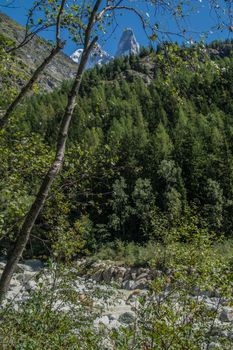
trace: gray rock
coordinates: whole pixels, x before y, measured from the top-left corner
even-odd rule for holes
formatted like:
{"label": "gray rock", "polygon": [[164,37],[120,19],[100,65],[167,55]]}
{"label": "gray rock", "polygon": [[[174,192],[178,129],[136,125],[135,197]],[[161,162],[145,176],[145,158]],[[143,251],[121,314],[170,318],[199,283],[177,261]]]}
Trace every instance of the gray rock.
{"label": "gray rock", "polygon": [[34,278],[38,275],[37,274],[36,272],[25,272],[24,275],[24,281],[25,283],[31,280],[36,279]]}
{"label": "gray rock", "polygon": [[101,282],[103,279],[103,270],[100,270],[98,271],[94,274],[92,278],[93,278],[93,280],[97,282]]}
{"label": "gray rock", "polygon": [[105,326],[108,326],[110,322],[108,316],[103,316],[101,317],[100,317],[95,320],[94,321],[94,326],[99,327],[101,324]]}
{"label": "gray rock", "polygon": [[12,288],[12,289],[16,287],[19,287],[20,286],[20,282],[15,278],[12,278],[11,282],[10,283],[10,288]]}
{"label": "gray rock", "polygon": [[222,347],[220,343],[211,342],[208,347],[209,350],[222,349]]}
{"label": "gray rock", "polygon": [[143,267],[137,269],[139,270],[136,272],[138,272],[137,275],[138,276],[144,273],[148,274],[149,271],[151,271],[147,268],[141,268]]}
{"label": "gray rock", "polygon": [[5,267],[6,263],[4,262],[0,262],[0,270],[3,270]]}
{"label": "gray rock", "polygon": [[218,309],[218,303],[215,302],[209,298],[207,298],[204,300],[206,308],[210,311],[216,312]]}
{"label": "gray rock", "polygon": [[141,279],[137,280],[136,280],[131,287],[132,290],[139,289],[144,290],[142,289],[147,289],[148,287],[148,280],[144,278]]}
{"label": "gray rock", "polygon": [[227,334],[227,338],[233,341],[233,331],[229,331]]}
{"label": "gray rock", "polygon": [[108,317],[110,321],[116,320],[116,316],[112,314],[110,314],[106,316]]}
{"label": "gray rock", "polygon": [[25,269],[24,270],[24,265],[22,264],[18,264],[15,270],[16,275],[17,274],[22,273],[24,273]]}
{"label": "gray rock", "polygon": [[33,259],[29,260],[26,260],[23,265],[22,263],[21,266],[23,266],[23,267],[25,271],[34,272],[39,272],[42,268],[43,270],[44,264],[44,263],[37,259]]}
{"label": "gray rock", "polygon": [[118,277],[115,281],[119,287],[119,289],[122,285],[123,283],[123,279],[121,276],[119,279]]}
{"label": "gray rock", "polygon": [[197,294],[200,296],[205,297],[211,297],[212,293],[213,292],[207,291],[201,291]]}
{"label": "gray rock", "polygon": [[110,321],[109,325],[107,327],[110,329],[118,329],[122,326],[120,322],[118,320],[114,319],[115,320]]}
{"label": "gray rock", "polygon": [[15,280],[16,280],[23,285],[24,284],[31,280],[32,280],[36,277],[36,273],[34,272],[26,272],[22,273],[19,273],[15,275]]}
{"label": "gray rock", "polygon": [[132,324],[135,320],[135,314],[131,312],[127,312],[123,313],[122,315],[120,315],[118,320],[120,323],[127,324]]}
{"label": "gray rock", "polygon": [[148,279],[149,275],[148,274],[150,273],[146,272],[143,272],[145,273],[141,273],[141,274],[137,276],[137,280],[144,279]]}
{"label": "gray rock", "polygon": [[16,273],[15,278],[16,280],[21,283],[24,281],[24,273],[22,272],[17,274]]}
{"label": "gray rock", "polygon": [[124,275],[124,281],[130,280],[131,278],[131,269],[127,268]]}
{"label": "gray rock", "polygon": [[104,271],[103,274],[103,281],[107,283],[110,283],[112,279],[113,275],[114,269],[115,268],[111,267],[110,268]]}
{"label": "gray rock", "polygon": [[123,279],[127,270],[126,269],[125,267],[116,267],[114,271],[114,277],[116,280]]}
{"label": "gray rock", "polygon": [[[229,300],[227,298],[223,298],[221,297],[220,301],[220,305],[224,306],[228,306],[229,304]],[[214,299],[218,300],[217,299],[219,300],[219,298],[211,298],[212,300]]]}
{"label": "gray rock", "polygon": [[222,337],[225,338],[230,338],[230,332],[227,330],[223,330],[218,334]]}
{"label": "gray rock", "polygon": [[35,290],[37,286],[36,282],[32,280],[30,280],[26,283],[25,288],[27,291]]}
{"label": "gray rock", "polygon": [[137,290],[135,290],[131,293],[129,294],[127,299],[126,301],[126,305],[129,305],[134,304],[138,302],[138,298],[141,297],[145,296],[147,295],[147,291],[143,290],[135,289]]}
{"label": "gray rock", "polygon": [[14,289],[9,291],[8,292],[6,296],[6,299],[9,300],[15,299],[18,294],[19,294],[20,290]]}
{"label": "gray rock", "polygon": [[19,300],[22,302],[24,302],[28,300],[29,296],[30,295],[26,292],[22,293],[24,294],[19,295]]}
{"label": "gray rock", "polygon": [[134,284],[134,281],[130,280],[125,280],[124,282],[123,280],[122,287],[123,289],[130,290],[135,289],[133,288],[132,288]]}
{"label": "gray rock", "polygon": [[131,275],[131,277],[134,281],[137,277],[137,273],[136,272],[132,272]]}
{"label": "gray rock", "polygon": [[219,320],[216,319],[215,321],[215,325],[212,328],[211,332],[211,336],[216,337],[214,336],[218,337],[221,336],[225,336],[224,334],[226,329],[225,329],[228,324],[224,323],[223,323]]}
{"label": "gray rock", "polygon": [[95,269],[96,270],[105,268],[105,264],[103,262],[99,261],[95,262],[91,265],[93,269]]}
{"label": "gray rock", "polygon": [[228,307],[224,307],[220,315],[220,320],[223,322],[233,322],[233,308]]}

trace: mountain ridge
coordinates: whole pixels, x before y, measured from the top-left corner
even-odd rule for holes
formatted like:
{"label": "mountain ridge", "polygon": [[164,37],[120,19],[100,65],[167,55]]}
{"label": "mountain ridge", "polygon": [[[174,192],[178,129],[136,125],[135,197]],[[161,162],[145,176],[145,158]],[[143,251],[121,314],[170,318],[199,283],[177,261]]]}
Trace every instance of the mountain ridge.
{"label": "mountain ridge", "polygon": [[[41,86],[46,90],[52,90],[60,85],[65,80],[73,79],[77,66],[64,52],[60,52],[48,66],[41,75],[38,81]],[[24,66],[23,68],[28,78],[31,74],[48,55],[51,49],[51,44],[47,41],[38,36],[36,36],[23,47],[16,50],[18,52],[14,54],[17,61]],[[0,12],[0,46],[3,39],[12,40],[17,46],[23,39],[25,30],[23,26],[20,25],[4,13]]]}

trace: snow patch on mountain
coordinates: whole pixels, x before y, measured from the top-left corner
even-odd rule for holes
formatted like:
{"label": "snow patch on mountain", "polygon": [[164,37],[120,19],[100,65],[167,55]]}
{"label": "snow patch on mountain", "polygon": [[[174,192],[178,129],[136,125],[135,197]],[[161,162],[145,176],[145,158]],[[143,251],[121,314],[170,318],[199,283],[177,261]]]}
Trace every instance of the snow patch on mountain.
{"label": "snow patch on mountain", "polygon": [[[91,68],[97,65],[102,65],[107,63],[111,61],[114,57],[110,56],[107,52],[103,50],[99,44],[96,44],[95,48],[92,51],[87,64],[87,68]],[[77,63],[79,63],[83,50],[84,49],[78,49],[70,56],[73,61]]]}
{"label": "snow patch on mountain", "polygon": [[74,62],[79,63],[83,50],[84,49],[79,49],[75,51],[70,57]]}

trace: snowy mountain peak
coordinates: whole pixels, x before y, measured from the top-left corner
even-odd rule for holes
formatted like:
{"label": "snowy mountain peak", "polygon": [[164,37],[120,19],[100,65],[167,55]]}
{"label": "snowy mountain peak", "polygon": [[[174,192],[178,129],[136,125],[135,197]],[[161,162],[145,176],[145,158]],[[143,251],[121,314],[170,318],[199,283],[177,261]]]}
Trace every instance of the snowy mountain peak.
{"label": "snowy mountain peak", "polygon": [[70,57],[74,62],[79,63],[83,50],[84,49],[79,49],[75,51]]}
{"label": "snowy mountain peak", "polygon": [[109,61],[113,59],[113,57],[109,55],[106,51],[103,50],[99,44],[96,44],[96,45],[91,54],[91,62],[90,62],[92,66],[96,65],[96,64],[100,65],[108,63]]}
{"label": "snowy mountain peak", "polygon": [[[87,68],[91,68],[95,66],[96,65],[100,65],[105,64],[112,60],[113,58],[107,52],[103,50],[99,44],[96,44],[95,48],[92,51],[89,59],[87,64]],[[74,62],[79,63],[83,50],[84,49],[78,49],[70,56],[71,58]]]}

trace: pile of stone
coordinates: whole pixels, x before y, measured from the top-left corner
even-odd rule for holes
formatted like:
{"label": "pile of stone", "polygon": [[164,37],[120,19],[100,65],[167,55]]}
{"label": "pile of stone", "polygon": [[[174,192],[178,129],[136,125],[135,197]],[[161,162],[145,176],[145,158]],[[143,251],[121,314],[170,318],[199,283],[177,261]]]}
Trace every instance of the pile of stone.
{"label": "pile of stone", "polygon": [[[140,267],[129,267],[113,265],[111,261],[107,262],[96,262],[90,265],[86,271],[86,278],[91,279],[99,283],[107,283],[105,284],[115,283],[120,289],[131,290],[135,290],[139,289],[141,290],[148,289],[151,281],[161,274],[161,271],[156,271],[152,269],[148,268]],[[85,262],[82,267],[84,269]]]}

